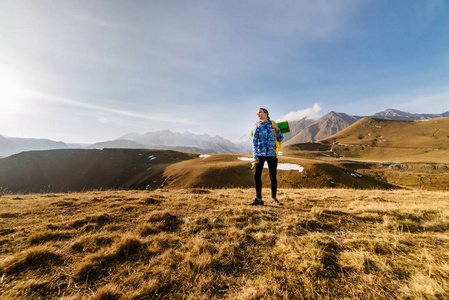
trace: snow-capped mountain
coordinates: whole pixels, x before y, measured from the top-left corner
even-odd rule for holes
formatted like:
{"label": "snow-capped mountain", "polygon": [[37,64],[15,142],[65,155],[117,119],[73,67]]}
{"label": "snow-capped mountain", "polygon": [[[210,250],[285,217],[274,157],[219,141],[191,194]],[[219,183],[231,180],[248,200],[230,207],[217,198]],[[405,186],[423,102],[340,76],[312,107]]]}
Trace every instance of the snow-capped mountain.
{"label": "snow-capped mountain", "polygon": [[179,133],[175,133],[168,130],[163,130],[155,132],[150,132],[143,134],[132,133],[123,136],[113,141],[104,142],[91,145],[89,148],[139,148],[162,149],[168,149],[186,151],[201,153],[244,153],[245,151],[237,145],[230,141],[219,136],[212,137],[207,134],[194,134],[189,132]]}
{"label": "snow-capped mountain", "polygon": [[385,109],[387,110],[377,113],[376,113],[371,117],[378,118],[394,120],[410,120],[410,121],[414,120],[429,119],[434,118],[449,117],[449,112],[447,112],[440,114],[420,114],[404,112],[396,109]]}
{"label": "snow-capped mountain", "polygon": [[25,151],[39,150],[60,149],[65,149],[69,147],[65,143],[61,142],[54,141],[47,139],[22,138],[8,137],[1,135],[0,134],[0,156],[8,156],[17,153]]}

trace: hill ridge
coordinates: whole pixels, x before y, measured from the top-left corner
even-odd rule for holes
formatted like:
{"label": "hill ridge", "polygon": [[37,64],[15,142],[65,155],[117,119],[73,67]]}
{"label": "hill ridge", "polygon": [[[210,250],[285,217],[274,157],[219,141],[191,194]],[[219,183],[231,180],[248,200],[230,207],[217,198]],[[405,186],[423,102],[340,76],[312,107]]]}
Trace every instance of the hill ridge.
{"label": "hill ridge", "polygon": [[[46,139],[16,138],[0,135],[0,156],[6,156],[25,151],[38,150],[86,148],[93,148],[97,149],[106,148],[128,148],[167,149],[200,153],[247,153],[251,151],[251,138],[249,134],[251,128],[247,128],[247,133],[243,135],[238,139],[232,142],[217,135],[212,137],[206,133],[204,134],[194,134],[187,131],[183,133],[175,133],[165,128],[155,132],[148,132],[143,134],[135,133],[130,133],[113,140],[100,142],[88,145],[84,144],[69,144]],[[291,144],[309,142],[313,142],[323,139],[352,124],[363,117],[361,116],[352,116],[345,113],[340,113],[332,111],[317,120],[306,118],[298,120],[289,120],[291,132],[284,135],[284,144]],[[414,114],[394,109],[389,108],[382,112],[376,113],[372,117],[385,119],[400,120],[416,120],[443,117],[449,117],[449,111],[441,114]],[[143,137],[154,134],[160,135],[158,141],[145,140]],[[172,136],[170,144],[167,139]],[[165,140],[160,137],[167,136]],[[332,115],[334,118],[333,122],[331,119]],[[187,142],[188,137],[191,141]]]}

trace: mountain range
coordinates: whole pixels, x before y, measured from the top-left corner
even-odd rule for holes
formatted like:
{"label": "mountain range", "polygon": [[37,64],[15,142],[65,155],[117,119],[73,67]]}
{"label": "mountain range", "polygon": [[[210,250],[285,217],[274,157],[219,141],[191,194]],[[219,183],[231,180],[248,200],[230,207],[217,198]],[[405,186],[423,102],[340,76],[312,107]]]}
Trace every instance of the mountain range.
{"label": "mountain range", "polygon": [[[415,187],[426,189],[447,189],[449,181],[449,117],[404,121],[365,117],[337,133],[313,143],[297,143],[283,146],[279,164],[278,183],[280,188],[307,188],[330,187],[374,189],[391,189]],[[219,153],[203,155],[183,151],[148,149],[61,149],[55,150],[23,152],[0,159],[0,194],[9,192],[28,193],[75,191],[105,189],[209,188],[248,188],[253,186],[253,179],[250,154],[240,154]],[[145,145],[150,137],[150,141],[158,141],[152,145],[171,144],[170,138],[177,135],[166,132],[159,132],[158,134],[128,135],[118,139],[122,146]],[[321,125],[335,124],[335,120],[350,122],[352,118],[332,112],[319,122],[310,124],[312,129],[317,129]],[[268,185],[268,173],[264,172],[264,182]],[[142,143],[131,142],[131,138]],[[324,127],[330,132],[335,129]]]}
{"label": "mountain range", "polygon": [[212,137],[207,134],[203,134],[199,135],[188,132],[180,133],[175,133],[168,130],[161,130],[156,132],[150,132],[143,134],[131,133],[118,138],[117,140],[93,144],[88,147],[89,148],[101,149],[106,148],[130,148],[175,150],[196,153],[242,153],[242,151],[237,145],[230,141],[219,136]]}
{"label": "mountain range", "polygon": [[[114,140],[95,143],[90,145],[74,144],[68,144],[61,141],[54,141],[47,139],[17,138],[0,135],[0,156],[8,156],[25,151],[59,149],[80,148],[93,149],[116,148],[153,149],[174,150],[195,153],[246,153],[251,152],[251,137],[249,131],[234,142],[218,136],[212,137],[206,134],[194,134],[189,132],[175,133],[168,130],[161,130],[156,132],[150,132],[142,134],[132,133],[122,136]],[[345,113],[339,113],[332,111],[317,120],[306,118],[299,120],[289,121],[291,131],[284,135],[283,145],[290,145],[298,143],[316,142],[339,132],[363,118],[363,116],[352,116]],[[438,114],[415,114],[393,109],[388,109],[368,117],[381,119],[413,121],[414,120],[449,117],[449,112]]]}
{"label": "mountain range", "polygon": [[373,115],[374,118],[378,118],[392,120],[406,120],[404,121],[411,120],[409,121],[427,119],[446,117],[449,117],[449,111],[441,114],[414,114],[394,109],[388,109],[384,111],[377,113]]}
{"label": "mountain range", "polygon": [[26,151],[35,150],[63,149],[69,148],[69,146],[63,142],[53,141],[49,139],[22,138],[8,137],[0,135],[0,156],[7,156],[18,153]]}

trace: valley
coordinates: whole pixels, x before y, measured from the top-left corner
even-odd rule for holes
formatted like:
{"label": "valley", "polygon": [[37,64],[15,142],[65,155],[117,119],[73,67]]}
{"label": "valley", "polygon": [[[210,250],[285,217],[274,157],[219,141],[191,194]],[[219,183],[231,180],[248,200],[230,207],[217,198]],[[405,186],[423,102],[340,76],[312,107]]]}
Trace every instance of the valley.
{"label": "valley", "polygon": [[[108,148],[123,149],[152,149],[181,151],[195,153],[230,153],[239,154],[251,152],[251,138],[250,134],[251,128],[243,129],[244,134],[234,141],[228,140],[219,136],[210,136],[206,134],[196,134],[186,131],[182,133],[168,130],[159,130],[154,132],[138,133],[130,133],[111,140],[92,143],[67,143],[60,141],[54,141],[47,139],[25,138],[8,137],[0,134],[0,156],[8,156],[22,152],[44,150],[67,149],[104,149]],[[331,111],[316,120],[305,117],[301,119],[288,120],[291,132],[285,134],[283,144],[288,145],[317,142],[339,132],[365,117]],[[438,114],[415,114],[392,109],[387,109],[384,111],[376,113],[370,118],[386,120],[407,121],[427,121],[439,118],[445,118],[449,116],[449,112]]]}
{"label": "valley", "polygon": [[[344,188],[367,189],[402,189],[415,188],[431,190],[449,190],[449,118],[437,118],[430,121],[402,121],[368,118],[362,118],[347,128],[316,143],[287,144],[282,146],[279,163],[297,165],[300,170],[278,170],[278,184],[280,188]],[[153,190],[159,188],[181,189],[190,188],[249,188],[253,186],[253,178],[249,154],[237,154],[211,153],[207,155],[170,150],[132,149],[62,149],[55,150],[23,152],[0,160],[0,188],[15,193],[60,192],[106,189],[141,189]],[[265,184],[269,183],[268,174],[263,174]]]}

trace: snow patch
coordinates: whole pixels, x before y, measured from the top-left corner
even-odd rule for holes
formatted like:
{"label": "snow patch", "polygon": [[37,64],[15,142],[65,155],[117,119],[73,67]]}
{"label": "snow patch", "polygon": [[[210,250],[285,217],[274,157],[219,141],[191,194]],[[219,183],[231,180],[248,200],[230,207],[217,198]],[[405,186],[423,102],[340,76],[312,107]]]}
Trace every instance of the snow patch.
{"label": "snow patch", "polygon": [[[302,166],[295,164],[283,163],[279,163],[277,169],[280,170],[296,170],[301,173],[304,169]],[[264,167],[267,168],[267,166]]]}
{"label": "snow patch", "polygon": [[211,156],[211,155],[206,154],[203,154],[199,155],[199,158],[203,158],[203,160]]}
{"label": "snow patch", "polygon": [[355,173],[351,173],[349,174],[353,177],[362,177],[362,175],[360,174]]}
{"label": "snow patch", "polygon": [[147,157],[151,160],[153,160],[157,158],[153,155]]}
{"label": "snow patch", "polygon": [[[291,170],[296,171],[296,170],[301,173],[304,169],[302,166],[296,164],[284,163],[279,163],[277,169],[278,170],[283,170],[287,171]],[[252,158],[244,157],[238,157],[238,160],[246,161],[250,161],[254,160]],[[268,168],[268,166],[266,162],[264,165],[264,168]]]}
{"label": "snow patch", "polygon": [[247,161],[252,161],[252,158],[244,157],[238,157],[238,160]]}

